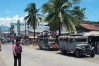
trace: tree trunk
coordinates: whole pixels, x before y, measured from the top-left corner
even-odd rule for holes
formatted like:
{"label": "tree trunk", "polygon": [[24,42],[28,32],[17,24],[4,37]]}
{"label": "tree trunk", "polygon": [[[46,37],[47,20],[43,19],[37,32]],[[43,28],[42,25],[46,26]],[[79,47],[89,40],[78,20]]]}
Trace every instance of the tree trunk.
{"label": "tree trunk", "polygon": [[35,41],[35,27],[34,29],[34,43]]}
{"label": "tree trunk", "polygon": [[61,34],[61,26],[60,17],[59,20],[59,37]]}

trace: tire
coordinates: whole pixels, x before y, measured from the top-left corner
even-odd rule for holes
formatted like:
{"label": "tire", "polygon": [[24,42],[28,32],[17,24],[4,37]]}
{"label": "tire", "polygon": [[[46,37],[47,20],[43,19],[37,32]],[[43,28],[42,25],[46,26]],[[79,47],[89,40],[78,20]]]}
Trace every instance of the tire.
{"label": "tire", "polygon": [[66,54],[67,53],[66,50],[61,49],[62,54]]}
{"label": "tire", "polygon": [[48,47],[47,45],[47,51],[51,50],[50,49],[49,45]]}
{"label": "tire", "polygon": [[80,57],[80,51],[78,50],[76,50],[75,54],[77,59],[78,58]]}
{"label": "tire", "polygon": [[41,51],[43,49],[40,45],[39,47]]}
{"label": "tire", "polygon": [[90,57],[94,57],[95,55],[96,54],[91,54]]}

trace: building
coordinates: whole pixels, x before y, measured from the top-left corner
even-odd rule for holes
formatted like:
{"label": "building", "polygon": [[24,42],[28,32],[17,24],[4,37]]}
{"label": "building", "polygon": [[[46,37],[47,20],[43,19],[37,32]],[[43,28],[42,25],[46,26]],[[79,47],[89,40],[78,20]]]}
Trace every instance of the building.
{"label": "building", "polygon": [[[16,35],[20,34],[23,38],[25,35],[25,23],[21,23],[18,19],[17,23],[13,23],[9,24],[11,25],[11,32],[10,30],[11,34],[16,34]],[[45,30],[50,29],[49,26],[44,26],[44,24],[41,24],[37,25],[37,26],[35,30],[35,34],[36,36],[41,35],[39,34]],[[29,37],[33,36],[34,34],[34,29],[32,27],[28,27],[27,23],[26,25],[26,36],[31,36]],[[32,37],[32,38],[33,38],[34,37]]]}
{"label": "building", "polygon": [[93,22],[82,20],[79,21],[81,22],[79,27],[76,27],[78,33],[83,32],[95,31],[99,31],[99,22]]}

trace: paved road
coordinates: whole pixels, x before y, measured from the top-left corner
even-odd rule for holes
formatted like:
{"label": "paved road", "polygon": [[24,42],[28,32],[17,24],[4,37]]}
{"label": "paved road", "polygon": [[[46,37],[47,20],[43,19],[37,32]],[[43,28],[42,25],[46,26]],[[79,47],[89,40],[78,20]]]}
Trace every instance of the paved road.
{"label": "paved road", "polygon": [[[92,62],[90,62],[80,58],[79,59],[74,57],[71,55],[63,55],[58,51],[53,51],[39,50],[38,47],[32,46],[23,46],[22,59],[22,66],[99,66],[99,64]],[[0,53],[0,66],[13,66],[14,63],[12,49],[12,45],[10,44],[6,44],[8,45],[2,45],[2,51]]]}

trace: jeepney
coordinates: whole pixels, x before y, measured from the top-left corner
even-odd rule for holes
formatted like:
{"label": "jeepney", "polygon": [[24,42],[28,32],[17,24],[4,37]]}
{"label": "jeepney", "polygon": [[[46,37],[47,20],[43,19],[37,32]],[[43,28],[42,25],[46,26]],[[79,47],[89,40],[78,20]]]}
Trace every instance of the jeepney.
{"label": "jeepney", "polygon": [[59,36],[58,38],[59,42],[59,48],[60,48],[62,53],[71,52],[72,52],[76,55],[77,59],[79,57],[81,57],[81,55],[90,55],[92,57],[96,56],[95,55],[94,47],[93,47],[89,44],[88,43],[88,37],[82,36],[74,36],[66,35],[68,36],[64,35],[63,36]]}
{"label": "jeepney", "polygon": [[47,37],[43,38],[45,37],[41,38],[40,37],[39,35],[38,40],[38,45],[40,49],[44,49],[44,48],[48,50],[49,52],[50,49],[54,49],[58,50],[59,48],[58,44],[55,42],[55,38],[51,38]]}

